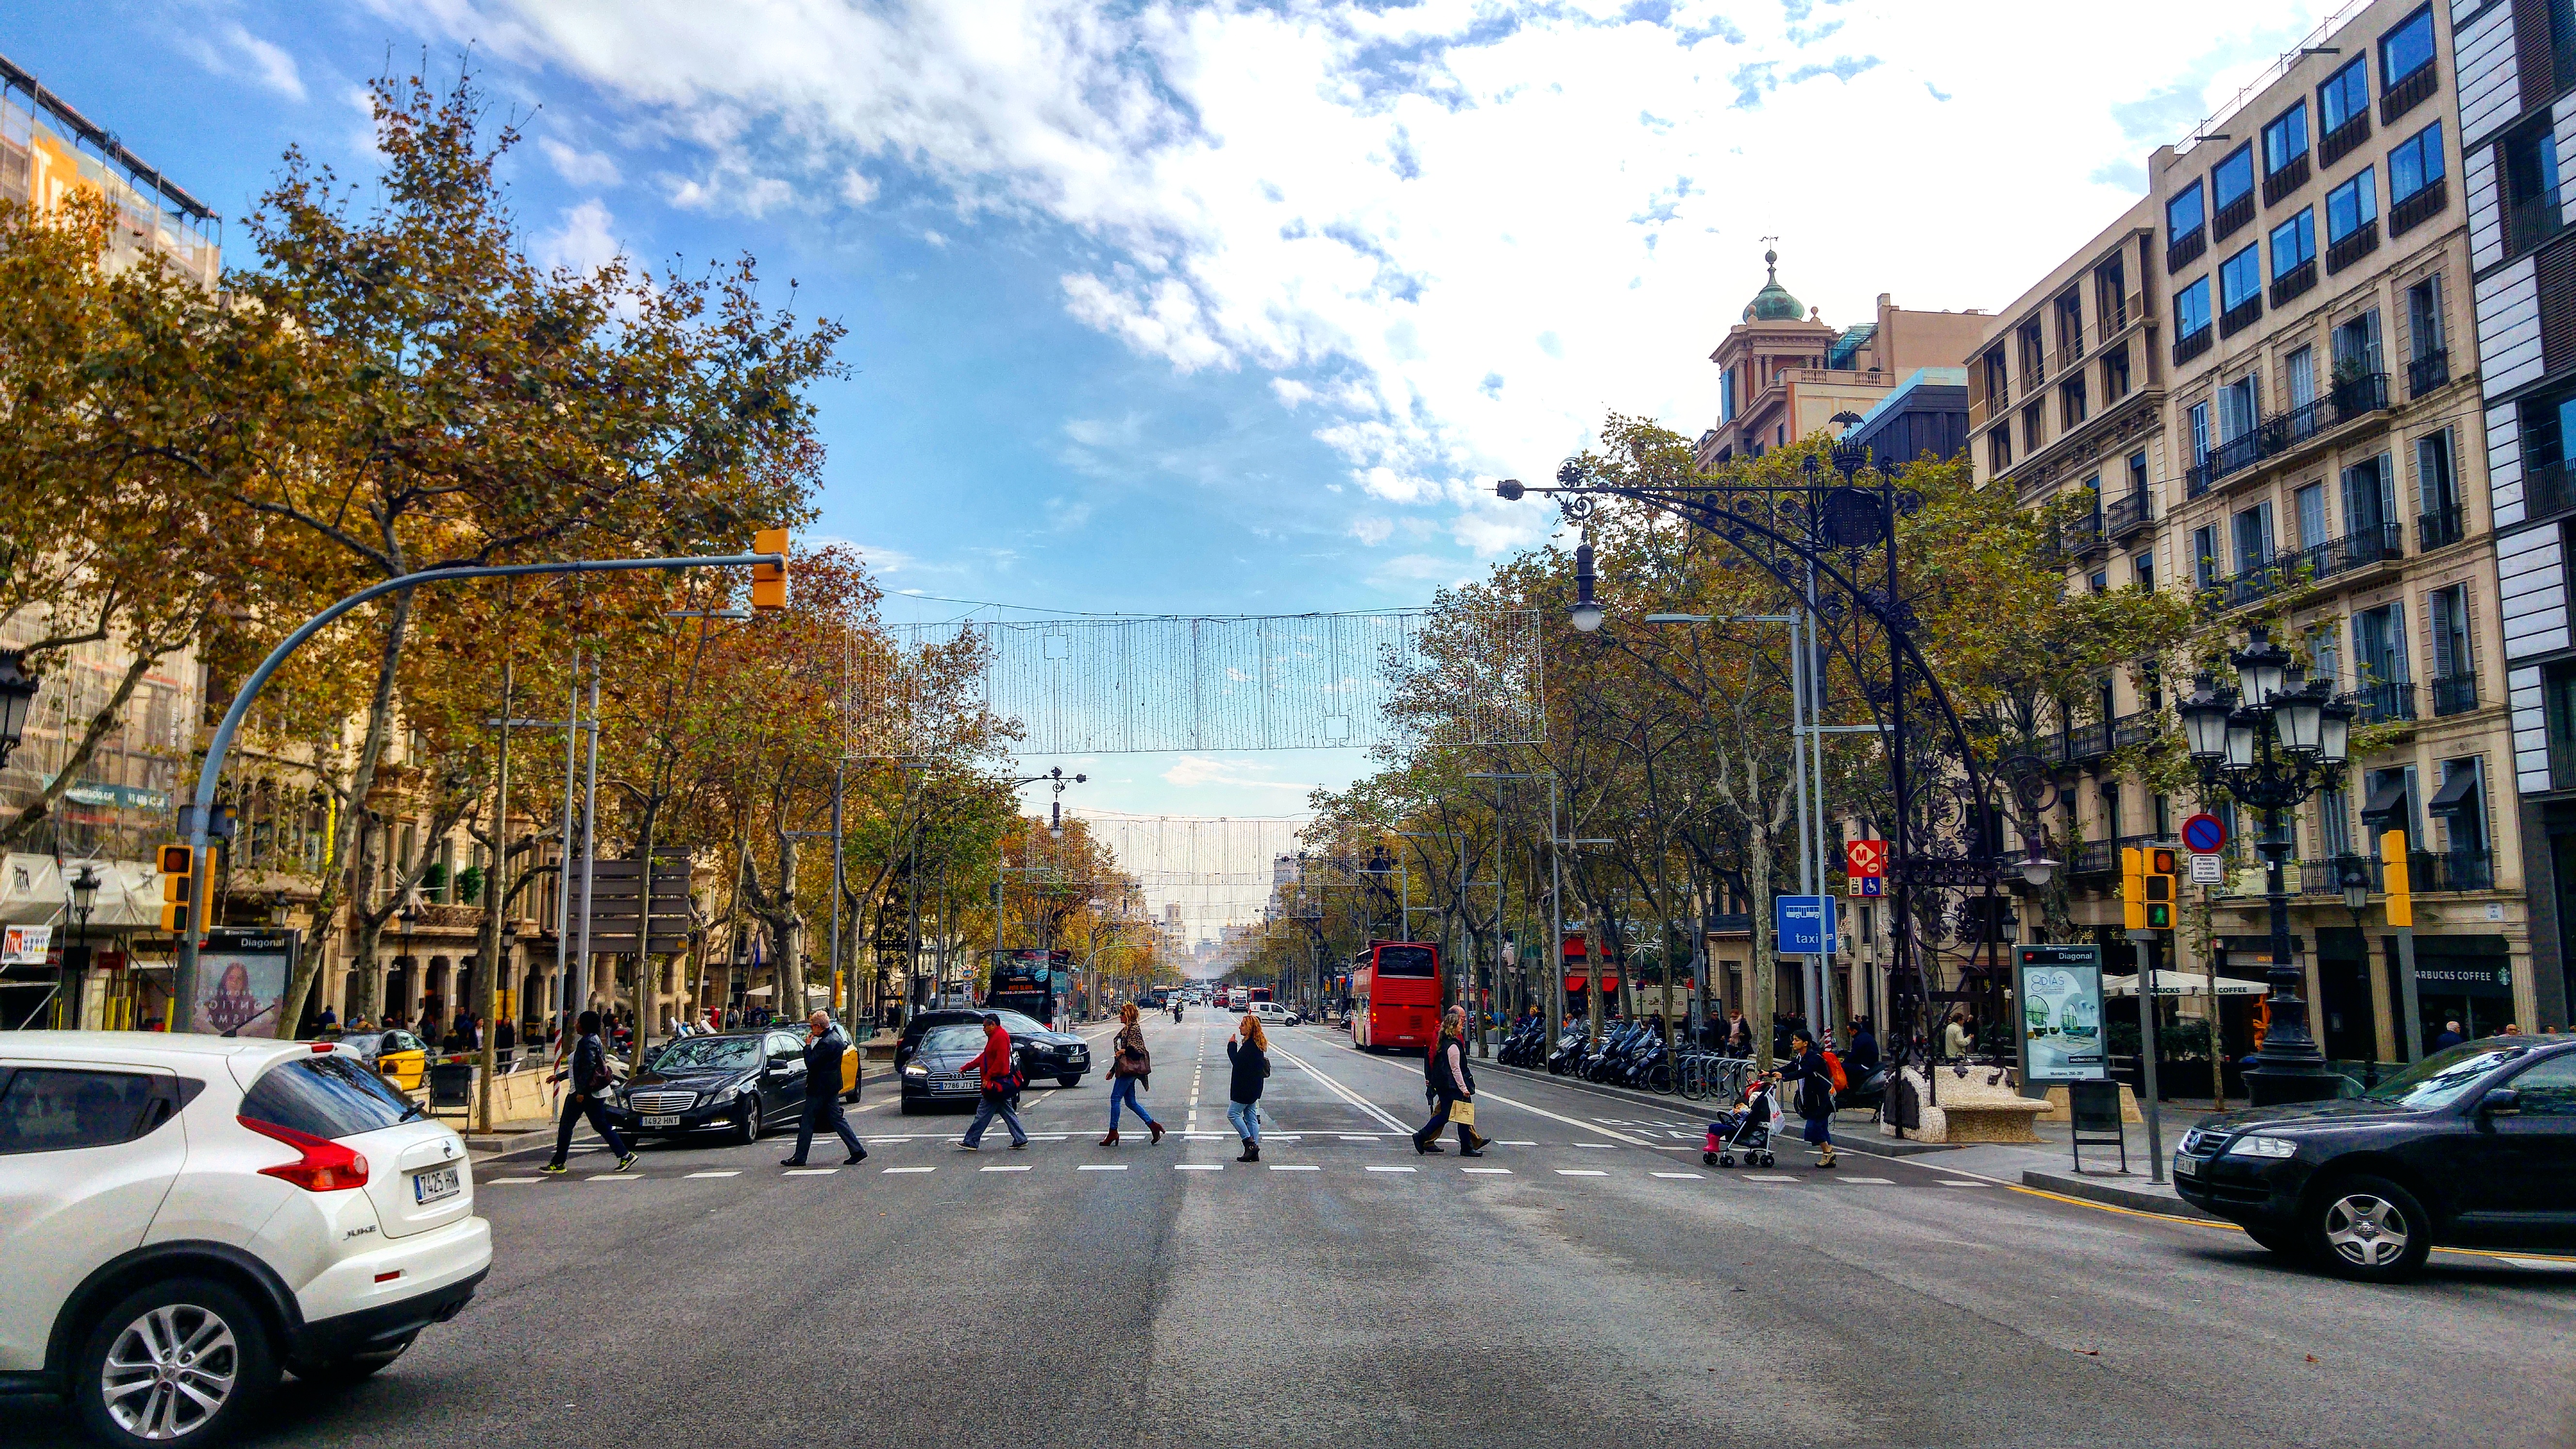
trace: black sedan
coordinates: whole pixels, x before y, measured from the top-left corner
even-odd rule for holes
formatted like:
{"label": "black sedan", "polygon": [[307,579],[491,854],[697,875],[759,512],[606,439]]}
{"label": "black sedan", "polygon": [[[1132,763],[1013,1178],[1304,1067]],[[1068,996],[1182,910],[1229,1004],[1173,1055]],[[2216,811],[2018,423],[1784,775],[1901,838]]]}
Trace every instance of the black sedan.
{"label": "black sedan", "polygon": [[[1013,1041],[1013,1054],[1024,1077],[1034,1083],[1052,1078],[1060,1088],[1073,1088],[1090,1069],[1089,1046],[1080,1036],[1053,1030],[1021,1012],[1005,1008],[992,1008],[989,1013],[997,1016]],[[927,1033],[946,1026],[974,1025],[980,1051],[981,1023],[987,1010],[945,1009],[919,1012],[907,1022],[893,1060],[899,1074],[910,1061]],[[903,1075],[908,1090],[913,1079]]]}
{"label": "black sedan", "polygon": [[981,1023],[952,1023],[927,1027],[897,1072],[902,1112],[909,1115],[945,1104],[971,1105],[977,1102],[981,1087],[980,1075],[967,1069],[983,1052],[986,1039]]}
{"label": "black sedan", "polygon": [[606,1108],[612,1121],[622,1130],[633,1134],[682,1136],[707,1131],[723,1131],[738,1143],[752,1143],[768,1129],[794,1123],[806,1096],[802,1033],[775,1030],[698,1035],[677,1039],[654,1053],[645,1069],[618,1086]]}
{"label": "black sedan", "polygon": [[2501,1036],[2453,1046],[2356,1098],[2234,1112],[2206,1118],[2186,1134],[2174,1159],[2176,1189],[2187,1202],[2241,1225],[2259,1244],[2360,1280],[2391,1281],[2415,1273],[2435,1244],[2528,1249],[2576,1249],[2576,1040]]}

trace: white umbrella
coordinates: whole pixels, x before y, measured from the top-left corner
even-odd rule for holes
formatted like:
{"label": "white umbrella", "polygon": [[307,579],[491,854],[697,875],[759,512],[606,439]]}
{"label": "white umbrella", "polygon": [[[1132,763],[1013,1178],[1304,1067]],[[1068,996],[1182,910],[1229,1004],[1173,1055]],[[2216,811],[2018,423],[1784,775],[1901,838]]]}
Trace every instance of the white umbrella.
{"label": "white umbrella", "polygon": [[[2269,988],[2265,983],[2221,976],[2160,970],[2155,973],[2154,994],[2160,997],[2196,996],[2257,997],[2268,994]],[[2138,976],[2134,973],[2127,975],[2107,975],[2102,979],[2105,996],[2132,996],[2137,994]]]}

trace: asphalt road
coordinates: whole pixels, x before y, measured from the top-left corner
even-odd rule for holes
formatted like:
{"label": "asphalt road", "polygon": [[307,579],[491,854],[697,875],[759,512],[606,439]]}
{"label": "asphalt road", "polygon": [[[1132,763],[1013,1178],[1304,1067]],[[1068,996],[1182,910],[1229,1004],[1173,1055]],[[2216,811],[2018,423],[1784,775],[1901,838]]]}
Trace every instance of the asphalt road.
{"label": "asphalt road", "polygon": [[[333,1446],[878,1445],[931,1449],[1164,1445],[2186,1445],[2576,1445],[2576,1274],[2446,1254],[2414,1285],[2368,1289],[2283,1265],[2232,1230],[2068,1203],[1943,1171],[1939,1154],[1892,1161],[1851,1154],[1829,1175],[1786,1147],[1772,1172],[1703,1169],[1698,1119],[1492,1071],[1481,1084],[1479,1125],[1502,1143],[1481,1160],[1417,1156],[1404,1135],[1424,1114],[1419,1075],[1407,1061],[1356,1054],[1337,1032],[1279,1032],[1260,1165],[1241,1164],[1225,1123],[1224,1019],[1150,1028],[1157,1069],[1147,1101],[1176,1135],[1099,1148],[1108,1095],[1099,1081],[1027,1094],[1028,1149],[955,1150],[958,1117],[906,1116],[875,1100],[854,1121],[872,1143],[865,1165],[789,1177],[776,1164],[792,1143],[648,1147],[635,1173],[607,1178],[604,1152],[576,1157],[570,1176],[538,1179],[534,1157],[481,1164],[476,1189],[499,1253],[482,1295],[373,1383],[327,1393],[288,1382],[251,1436],[254,1443]],[[79,1443],[65,1412],[45,1399],[0,1399],[0,1444]]]}

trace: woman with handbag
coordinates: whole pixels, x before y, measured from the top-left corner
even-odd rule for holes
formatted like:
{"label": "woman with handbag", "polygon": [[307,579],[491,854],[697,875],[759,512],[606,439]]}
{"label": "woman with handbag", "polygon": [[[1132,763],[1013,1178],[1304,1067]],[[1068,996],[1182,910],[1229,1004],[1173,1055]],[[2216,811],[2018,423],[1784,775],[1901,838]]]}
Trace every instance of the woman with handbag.
{"label": "woman with handbag", "polygon": [[1431,1118],[1413,1138],[1418,1154],[1439,1155],[1443,1152],[1437,1141],[1443,1126],[1456,1122],[1462,1157],[1478,1157],[1489,1140],[1478,1135],[1473,1128],[1473,1082],[1463,1049],[1465,1015],[1463,1007],[1452,1006],[1445,1017],[1439,1037],[1425,1059],[1426,1087],[1434,1101]]}
{"label": "woman with handbag", "polygon": [[1137,1005],[1130,1001],[1120,1006],[1121,1027],[1114,1040],[1110,1073],[1112,1083],[1109,1130],[1098,1145],[1113,1146],[1119,1141],[1118,1121],[1122,1104],[1150,1128],[1152,1143],[1158,1143],[1166,1130],[1135,1099],[1137,1089],[1149,1085],[1150,1055],[1144,1041]]}
{"label": "woman with handbag", "polygon": [[1239,1025],[1238,1036],[1226,1044],[1231,1067],[1228,1118],[1242,1140],[1243,1150],[1237,1161],[1247,1163],[1259,1162],[1258,1102],[1269,1070],[1266,1034],[1258,1015],[1246,1012]]}

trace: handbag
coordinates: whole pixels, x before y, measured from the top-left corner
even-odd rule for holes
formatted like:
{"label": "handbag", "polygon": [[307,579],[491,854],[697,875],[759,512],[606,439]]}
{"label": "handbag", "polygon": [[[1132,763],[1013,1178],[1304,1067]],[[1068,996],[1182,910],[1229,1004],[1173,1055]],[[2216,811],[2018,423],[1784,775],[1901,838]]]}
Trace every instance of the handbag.
{"label": "handbag", "polygon": [[1448,1121],[1454,1124],[1472,1127],[1475,1121],[1475,1111],[1472,1099],[1452,1099],[1448,1113]]}

